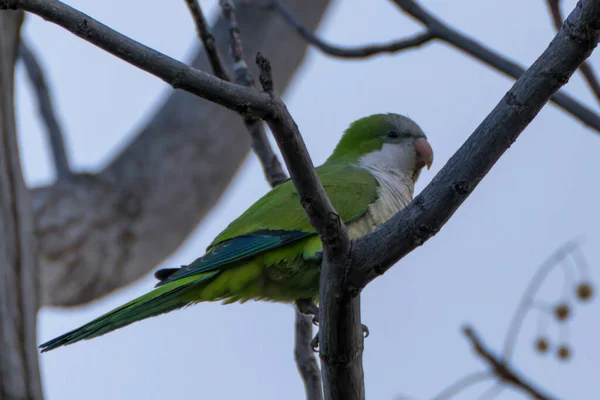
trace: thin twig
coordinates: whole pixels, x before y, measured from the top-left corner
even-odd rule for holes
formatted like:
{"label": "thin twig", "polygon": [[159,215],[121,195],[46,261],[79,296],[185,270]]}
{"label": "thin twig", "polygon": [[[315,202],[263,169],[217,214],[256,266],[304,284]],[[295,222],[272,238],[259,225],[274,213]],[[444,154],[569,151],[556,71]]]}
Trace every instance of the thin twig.
{"label": "thin twig", "polygon": [[443,390],[431,400],[446,400],[451,398],[462,391],[470,387],[475,384],[486,381],[494,376],[488,372],[480,372],[478,373],[473,373],[462,378],[449,386]]}
{"label": "thin twig", "polygon": [[234,68],[235,82],[241,85],[250,87],[255,85],[254,79],[250,71],[245,59],[241,35],[233,2],[229,0],[220,0],[219,2],[224,18],[229,22],[230,40],[230,50]]}
{"label": "thin twig", "polygon": [[228,81],[232,81],[231,80],[227,73],[216,45],[214,37],[210,32],[210,29],[198,0],[185,0],[196,27],[197,33],[199,38],[203,44],[213,71],[214,75],[221,79]]}
{"label": "thin twig", "polygon": [[[283,171],[280,163],[277,157],[274,153],[270,145],[264,129],[264,125],[260,119],[242,114],[242,117],[251,137],[254,151],[262,165],[265,176],[272,187],[286,180],[287,176]],[[211,34],[201,7],[198,0],[185,0],[195,23],[198,34],[205,48],[214,74],[221,79],[229,82],[232,80],[227,73],[224,64],[216,46],[214,38]],[[250,87],[255,85],[250,75],[250,80],[238,81],[236,72],[236,83],[243,86]],[[243,51],[240,42],[235,44],[232,38],[231,48],[236,47],[239,52],[239,56],[243,61]],[[234,63],[234,71],[238,64]]]}
{"label": "thin twig", "polygon": [[[327,54],[337,57],[346,58],[365,58],[382,53],[394,53],[420,46],[434,40],[442,40],[493,68],[515,79],[519,78],[526,69],[500,54],[491,50],[474,40],[448,26],[425,10],[415,0],[391,0],[405,12],[425,25],[426,31],[408,38],[395,41],[388,43],[348,48],[332,45],[316,36],[304,27],[301,23],[285,6],[280,0],[270,0],[264,4],[254,1],[243,2],[243,5],[276,10],[281,14],[282,18],[306,40]],[[560,91],[551,97],[551,101],[589,127],[600,132],[600,116],[588,107],[567,94]],[[582,71],[593,89],[598,83],[592,70],[583,65]]]}
{"label": "thin twig", "polygon": [[[245,116],[244,122],[251,136],[253,149],[260,161],[266,178],[272,187],[277,185],[288,179],[277,157],[271,147],[265,131],[263,122],[258,118],[251,116]],[[255,87],[255,81],[245,59],[241,34],[237,21],[234,5],[230,0],[221,0],[220,3],[224,18],[228,21],[230,28],[230,50],[233,61],[233,69],[236,83],[242,86],[251,87]]]}
{"label": "thin twig", "polygon": [[434,35],[428,31],[406,38],[380,44],[372,44],[354,47],[344,47],[328,43],[324,40],[315,35],[302,24],[289,9],[285,6],[281,0],[271,0],[266,7],[277,11],[282,17],[286,23],[296,30],[301,37],[325,53],[332,56],[342,58],[366,58],[384,53],[393,53],[420,46],[434,39]]}
{"label": "thin twig", "polygon": [[81,38],[117,57],[161,79],[176,89],[183,90],[245,115],[251,115],[263,118],[272,118],[274,110],[270,96],[253,89],[240,86],[220,79],[208,73],[196,69],[142,44],[114,30],[66,4],[56,0],[20,0],[16,3],[11,0],[0,0],[0,8],[17,8],[37,15],[66,29]]}
{"label": "thin twig", "polygon": [[543,393],[531,383],[527,381],[515,371],[511,368],[510,364],[506,363],[500,358],[494,355],[485,345],[475,332],[473,328],[466,326],[462,330],[472,344],[474,350],[491,369],[491,371],[500,381],[511,385],[527,393],[537,400],[550,400],[554,398]]}
{"label": "thin twig", "polygon": [[[523,67],[494,51],[484,46],[475,40],[461,33],[450,27],[420,6],[416,0],[391,0],[406,13],[422,23],[434,37],[447,43],[501,72],[517,80],[525,71]],[[558,106],[572,115],[588,126],[599,132],[600,132],[600,116],[592,110],[579,102],[564,92],[560,91],[552,96],[550,100]]]}
{"label": "thin twig", "polygon": [[514,350],[518,337],[521,328],[524,320],[533,303],[536,294],[550,272],[558,265],[560,265],[561,261],[579,247],[581,241],[577,240],[573,240],[566,243],[558,249],[540,266],[524,292],[522,298],[510,324],[505,340],[503,348],[502,358],[504,362],[509,362]]}
{"label": "thin twig", "polygon": [[[579,70],[587,82],[590,89],[595,96],[600,103],[600,83],[593,69],[590,64],[586,60],[580,65]],[[557,32],[560,30],[564,20],[561,10],[560,5],[560,0],[547,0],[546,2],[550,11],[552,18],[553,24]]]}
{"label": "thin twig", "polygon": [[492,400],[496,398],[505,388],[505,386],[500,383],[497,383],[497,384],[491,387],[482,394],[478,399],[479,400]]}
{"label": "thin twig", "polygon": [[323,400],[323,394],[320,370],[313,352],[311,344],[313,334],[312,321],[312,317],[303,314],[296,309],[295,312],[295,340],[294,355],[297,367],[304,383],[307,400]]}
{"label": "thin twig", "polygon": [[72,176],[72,172],[65,147],[63,131],[58,121],[54,108],[50,92],[45,79],[43,70],[35,54],[29,47],[26,41],[22,40],[19,47],[19,57],[23,63],[31,84],[35,92],[38,102],[38,109],[44,123],[48,136],[54,163],[57,180],[62,181],[68,179]]}

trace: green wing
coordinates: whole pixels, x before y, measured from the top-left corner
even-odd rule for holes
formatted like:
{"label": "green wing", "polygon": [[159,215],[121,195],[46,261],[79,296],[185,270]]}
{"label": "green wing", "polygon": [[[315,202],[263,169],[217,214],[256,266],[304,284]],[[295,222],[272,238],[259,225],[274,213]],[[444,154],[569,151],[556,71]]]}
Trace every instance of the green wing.
{"label": "green wing", "polygon": [[[189,265],[179,269],[166,270],[165,278],[158,284],[160,285],[186,277],[218,270],[225,270],[229,265],[316,234],[301,205],[292,183],[290,179],[269,192],[255,203],[220,234],[207,249],[207,253]],[[359,218],[367,212],[369,205],[377,200],[377,183],[371,174],[363,169],[346,165],[326,165],[316,169],[319,178],[336,210],[345,223],[349,223]]]}
{"label": "green wing", "polygon": [[[315,232],[313,227],[311,226],[290,179],[269,192],[255,203],[221,233],[215,239],[208,249],[209,250],[216,245],[239,236],[263,230]],[[373,176],[366,170],[348,165],[326,164],[316,169],[317,174],[334,207],[344,222],[349,223],[359,218],[367,212],[368,206],[377,200],[377,183]]]}

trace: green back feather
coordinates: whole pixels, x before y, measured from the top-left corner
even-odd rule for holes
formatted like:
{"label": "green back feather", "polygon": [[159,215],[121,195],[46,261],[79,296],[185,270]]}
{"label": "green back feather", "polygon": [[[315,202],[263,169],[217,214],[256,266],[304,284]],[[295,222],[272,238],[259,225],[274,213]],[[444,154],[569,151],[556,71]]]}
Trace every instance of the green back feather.
{"label": "green back feather", "polygon": [[[255,203],[218,235],[208,249],[208,252],[218,244],[242,235],[264,230],[315,232],[306,215],[291,181],[288,180],[269,192]],[[366,170],[349,165],[329,162],[315,169],[317,174],[334,207],[344,222],[349,223],[359,218],[367,212],[369,205],[377,200],[377,183],[374,177]]]}

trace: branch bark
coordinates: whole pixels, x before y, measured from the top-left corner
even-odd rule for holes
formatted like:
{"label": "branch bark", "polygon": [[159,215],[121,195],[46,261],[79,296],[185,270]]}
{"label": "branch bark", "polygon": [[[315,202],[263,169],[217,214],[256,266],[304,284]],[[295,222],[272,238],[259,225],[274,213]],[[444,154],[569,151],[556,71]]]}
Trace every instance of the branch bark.
{"label": "branch bark", "polygon": [[[134,281],[146,274],[177,249],[219,199],[250,149],[250,141],[240,120],[228,110],[183,91],[172,91],[152,118],[139,131],[128,146],[97,174],[78,174],[70,181],[35,189],[33,194],[37,223],[37,235],[40,249],[42,305],[73,306],[92,301]],[[241,9],[238,13],[240,29],[244,30],[246,50],[252,54],[261,49],[273,54],[272,59],[278,66],[274,76],[283,91],[305,56],[307,44],[288,29],[278,16],[267,15],[259,10]],[[315,29],[329,4],[330,0],[288,0],[288,6],[305,21],[309,29]],[[229,25],[221,16],[212,29],[220,53],[228,52]],[[210,65],[204,51],[198,50],[191,63],[192,67],[208,70]]]}
{"label": "branch bark", "polygon": [[306,400],[323,400],[323,393],[320,369],[315,358],[311,343],[313,338],[312,320],[311,316],[305,315],[296,309],[295,312],[295,335],[294,356],[296,365],[304,383],[306,396]]}
{"label": "branch bark", "polygon": [[[392,41],[388,43],[374,44],[352,47],[344,47],[331,44],[320,38],[304,26],[294,14],[285,5],[281,0],[272,0],[264,7],[276,10],[289,25],[301,36],[309,43],[315,46],[320,50],[329,55],[341,58],[367,58],[384,53],[394,53],[420,46],[429,42],[436,37],[428,31],[406,38]],[[259,6],[260,5],[250,3],[249,5]]]}
{"label": "branch bark", "polygon": [[323,247],[323,260],[321,265],[319,299],[320,306],[319,317],[320,324],[319,335],[319,342],[324,394],[324,399],[364,399],[364,385],[362,361],[363,340],[360,319],[360,296],[349,298],[343,288],[350,248],[350,243],[345,226],[334,209],[317,177],[310,157],[297,127],[285,105],[275,94],[270,63],[258,52],[257,63],[261,70],[260,81],[265,92],[272,98],[274,110],[273,117],[266,119],[282,153],[301,203],[311,223],[320,237]]}
{"label": "branch bark", "polygon": [[349,278],[349,290],[358,290],[386,271],[396,262],[437,233],[472,192],[478,184],[557,90],[566,83],[582,62],[592,53],[600,37],[600,0],[580,0],[577,6],[546,50],[516,82],[504,97],[430,183],[412,203],[377,230],[355,242],[353,246],[351,265],[356,267]]}
{"label": "branch bark", "polygon": [[[523,67],[495,52],[487,48],[475,40],[455,30],[431,14],[418,4],[417,0],[392,0],[400,9],[426,26],[429,32],[433,34],[437,39],[441,40],[462,51],[489,66],[517,80],[526,71]],[[570,96],[562,92],[557,92],[549,99],[556,105],[572,115],[590,128],[600,132],[600,116],[586,106],[580,103]]]}
{"label": "branch bark", "polygon": [[14,69],[19,43],[20,28],[23,18],[23,12],[0,12],[0,239],[0,322],[0,399],[26,399],[39,400],[43,399],[36,347],[36,316],[38,308],[38,296],[36,248],[34,238],[34,223],[30,195],[25,185],[21,171],[15,120],[14,97]]}
{"label": "branch bark", "polygon": [[[586,61],[580,65],[579,70],[587,82],[590,89],[598,101],[600,101],[600,83],[593,69],[590,64]],[[560,7],[560,0],[547,0],[547,4],[550,11],[554,27],[555,27],[556,31],[560,31],[564,19]]]}
{"label": "branch bark", "polygon": [[494,355],[492,351],[488,349],[476,333],[473,328],[467,326],[463,329],[464,335],[468,338],[472,345],[474,350],[491,369],[493,374],[503,383],[509,384],[526,393],[538,400],[552,400],[552,397],[544,393],[512,369],[510,365],[506,363],[500,358]]}
{"label": "branch bark", "polygon": [[[421,46],[435,40],[440,40],[449,44],[502,73],[516,79],[521,76],[525,69],[509,59],[450,27],[420,6],[415,0],[391,0],[406,13],[421,22],[426,28],[425,32],[420,33],[410,37],[380,44],[374,44],[352,47],[344,47],[333,45],[315,35],[300,22],[301,20],[279,0],[268,0],[264,2],[250,1],[240,3],[246,6],[276,10],[294,30],[308,42],[327,54],[335,57],[360,59],[370,57],[384,53],[395,53]],[[600,116],[588,107],[567,94],[559,91],[549,100],[591,128],[600,132]],[[580,68],[595,95],[600,97],[600,88],[594,73],[589,64],[584,63]],[[550,3],[557,3],[557,0],[546,0]],[[557,30],[562,22],[562,17],[557,18],[561,18]]]}

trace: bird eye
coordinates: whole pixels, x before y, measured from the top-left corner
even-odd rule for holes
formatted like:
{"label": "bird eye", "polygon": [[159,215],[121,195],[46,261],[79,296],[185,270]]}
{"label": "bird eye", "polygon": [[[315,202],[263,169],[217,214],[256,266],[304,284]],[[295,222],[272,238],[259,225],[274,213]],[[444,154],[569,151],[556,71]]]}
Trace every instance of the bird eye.
{"label": "bird eye", "polygon": [[399,135],[397,131],[392,130],[388,132],[387,133],[387,137],[392,138],[390,139],[395,139],[399,137]]}

